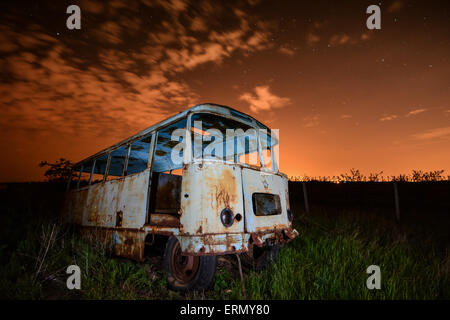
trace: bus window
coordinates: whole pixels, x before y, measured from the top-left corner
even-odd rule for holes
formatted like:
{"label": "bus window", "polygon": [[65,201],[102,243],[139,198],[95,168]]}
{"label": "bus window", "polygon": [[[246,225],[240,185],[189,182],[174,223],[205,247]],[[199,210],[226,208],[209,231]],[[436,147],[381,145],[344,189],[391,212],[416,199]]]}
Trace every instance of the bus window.
{"label": "bus window", "polygon": [[123,146],[111,152],[111,156],[110,165],[106,179],[107,181],[121,177],[122,177],[124,169],[125,160],[127,155],[128,148],[128,144]]}
{"label": "bus window", "polygon": [[193,136],[192,140],[193,146],[193,154],[194,158],[213,158],[221,160],[244,163],[249,165],[260,166],[258,153],[256,129],[249,125],[235,120],[211,114],[201,113],[192,115],[192,122],[191,126]]}
{"label": "bus window", "polygon": [[248,130],[244,133],[236,133],[237,140],[236,145],[237,143],[237,150],[238,162],[249,165],[260,167],[261,165],[258,153],[257,139],[256,130],[252,128]]}
{"label": "bus window", "polygon": [[91,181],[91,184],[95,184],[103,181],[106,169],[108,157],[108,154],[103,154],[103,155],[96,159],[95,161],[93,173]]}
{"label": "bus window", "polygon": [[276,153],[277,149],[276,148],[278,144],[277,133],[276,131],[270,132],[267,128],[259,129],[259,133],[262,149],[262,154],[264,162],[264,167],[270,170],[277,171],[277,164]]}
{"label": "bus window", "polygon": [[272,158],[271,149],[269,148],[263,148],[262,151],[262,155],[264,163],[264,167],[267,169],[272,170]]}
{"label": "bus window", "polygon": [[92,171],[93,161],[91,160],[92,161],[88,161],[82,164],[82,166],[79,184],[79,189],[88,185],[90,181],[91,171]]}
{"label": "bus window", "polygon": [[147,167],[148,160],[151,141],[152,136],[150,135],[140,140],[136,141],[131,144],[130,150],[130,154],[128,159],[127,166],[126,175],[128,175],[144,171]]}
{"label": "bus window", "polygon": [[158,132],[157,141],[154,156],[152,171],[155,172],[163,172],[182,168],[183,164],[183,147],[182,143],[184,139],[184,134],[186,126],[186,118],[179,121],[164,128]]}
{"label": "bus window", "polygon": [[77,188],[78,181],[80,176],[80,171],[81,167],[79,166],[75,167],[74,168],[72,171],[72,174],[70,183],[69,190],[73,190]]}

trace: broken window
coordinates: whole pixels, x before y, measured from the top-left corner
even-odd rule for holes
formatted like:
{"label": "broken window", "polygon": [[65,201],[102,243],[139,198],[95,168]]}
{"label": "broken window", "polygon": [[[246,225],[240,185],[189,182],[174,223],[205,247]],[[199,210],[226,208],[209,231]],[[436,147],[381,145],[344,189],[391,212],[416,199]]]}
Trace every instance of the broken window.
{"label": "broken window", "polygon": [[77,188],[78,180],[79,182],[80,172],[81,166],[77,166],[73,168],[72,173],[71,179],[70,182],[69,190],[72,190]]}
{"label": "broken window", "polygon": [[151,140],[151,135],[145,137],[140,140],[136,141],[131,144],[129,158],[128,158],[126,174],[128,175],[144,171],[147,167],[149,155]]}
{"label": "broken window", "polygon": [[264,167],[270,170],[277,171],[277,163],[276,154],[277,150],[276,148],[278,144],[278,140],[276,136],[276,131],[272,132],[266,127],[259,129],[259,134],[261,143],[263,162],[264,160]]}
{"label": "broken window", "polygon": [[266,216],[277,215],[282,213],[281,203],[279,195],[274,194],[262,193],[253,193],[252,196],[253,207],[253,211],[256,216]]}
{"label": "broken window", "polygon": [[93,160],[85,162],[82,165],[80,179],[79,184],[79,188],[81,188],[87,186],[89,183],[93,165]]}
{"label": "broken window", "polygon": [[191,125],[193,136],[192,140],[193,146],[193,158],[209,158],[243,163],[256,166],[260,166],[258,153],[257,134],[256,129],[249,125],[235,120],[211,114],[202,113],[192,115],[192,125]]}
{"label": "broken window", "polygon": [[157,141],[154,156],[152,171],[155,172],[162,172],[179,169],[183,166],[184,143],[186,123],[186,118],[169,125],[158,132],[157,137]]}
{"label": "broken window", "polygon": [[96,183],[103,182],[104,176],[105,175],[108,158],[108,154],[103,154],[95,160],[93,174],[91,180],[91,185]]}
{"label": "broken window", "polygon": [[110,165],[108,172],[108,174],[106,180],[110,180],[115,179],[122,176],[123,174],[125,162],[128,150],[128,145],[125,145],[111,152],[111,156]]}

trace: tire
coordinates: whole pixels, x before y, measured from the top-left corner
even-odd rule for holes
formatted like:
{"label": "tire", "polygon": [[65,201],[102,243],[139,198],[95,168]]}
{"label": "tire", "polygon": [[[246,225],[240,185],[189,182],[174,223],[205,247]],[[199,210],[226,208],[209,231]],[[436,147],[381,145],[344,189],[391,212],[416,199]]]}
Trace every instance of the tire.
{"label": "tire", "polygon": [[168,273],[168,284],[171,289],[182,293],[192,291],[202,291],[211,288],[213,283],[217,265],[217,256],[181,256],[181,248],[178,239],[175,237],[170,237],[166,244],[163,261],[164,267]]}
{"label": "tire", "polygon": [[260,248],[254,245],[253,246],[253,252],[245,253],[241,254],[241,260],[243,265],[249,268],[255,268],[255,270],[260,271],[264,269],[270,265],[277,257],[279,253],[281,246],[278,244],[274,245],[270,245]]}

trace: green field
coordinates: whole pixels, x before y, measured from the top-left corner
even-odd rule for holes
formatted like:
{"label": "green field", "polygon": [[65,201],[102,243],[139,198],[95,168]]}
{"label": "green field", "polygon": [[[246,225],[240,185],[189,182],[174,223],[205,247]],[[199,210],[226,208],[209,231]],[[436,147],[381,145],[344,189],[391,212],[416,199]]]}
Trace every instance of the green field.
{"label": "green field", "polygon": [[[0,297],[11,299],[450,299],[450,257],[448,247],[427,234],[383,220],[373,214],[362,216],[350,212],[333,219],[322,210],[314,208],[309,216],[296,216],[295,226],[301,235],[283,247],[279,256],[269,268],[260,272],[244,269],[245,293],[242,293],[236,256],[220,257],[214,287],[211,291],[191,293],[184,296],[167,289],[166,276],[161,268],[161,258],[157,256],[150,257],[144,264],[113,257],[102,244],[90,244],[80,238],[76,232],[63,227],[54,219],[30,220],[18,244],[1,245]],[[80,266],[82,274],[81,290],[68,290],[65,284],[67,276],[65,272],[67,266],[73,264]],[[381,290],[370,290],[366,289],[367,267],[373,264],[381,267]]]}

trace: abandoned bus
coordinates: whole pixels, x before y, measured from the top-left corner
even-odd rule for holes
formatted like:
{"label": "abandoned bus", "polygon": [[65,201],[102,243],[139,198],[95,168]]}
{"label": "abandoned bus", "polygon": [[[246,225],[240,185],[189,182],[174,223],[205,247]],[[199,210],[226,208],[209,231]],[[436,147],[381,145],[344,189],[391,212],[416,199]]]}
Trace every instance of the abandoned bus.
{"label": "abandoned bus", "polygon": [[289,207],[287,176],[279,172],[275,151],[278,141],[268,128],[250,116],[227,107],[214,104],[200,104],[184,111],[75,164],[67,188],[65,211],[67,222],[79,226],[82,234],[109,243],[117,256],[143,261],[147,250],[157,245],[162,248],[164,264],[168,271],[168,282],[173,289],[181,291],[206,289],[212,284],[216,269],[217,255],[239,254],[243,263],[261,268],[268,264],[277,254],[280,246],[299,234],[292,227],[293,216]]}

